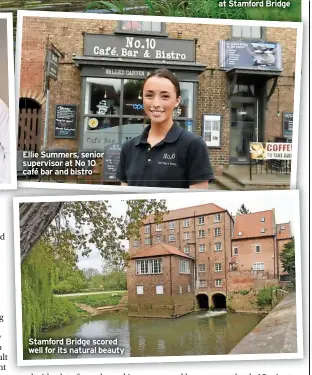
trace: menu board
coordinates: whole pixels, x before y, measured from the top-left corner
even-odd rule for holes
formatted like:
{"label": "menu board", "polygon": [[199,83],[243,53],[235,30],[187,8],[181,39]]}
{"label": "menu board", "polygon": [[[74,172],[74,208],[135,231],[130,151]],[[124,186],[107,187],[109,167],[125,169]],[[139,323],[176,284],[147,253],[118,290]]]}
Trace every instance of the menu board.
{"label": "menu board", "polygon": [[291,112],[283,112],[283,136],[291,138],[292,137],[293,129],[293,113]]}
{"label": "menu board", "polygon": [[77,134],[76,128],[77,124],[77,105],[61,105],[57,104],[55,111],[55,129],[54,134],[55,138],[76,138]]}
{"label": "menu board", "polygon": [[116,143],[117,144],[113,144],[107,145],[104,149],[104,155],[103,176],[103,180],[106,181],[115,181],[117,180],[116,175],[117,169],[119,162],[121,150],[121,145]]}

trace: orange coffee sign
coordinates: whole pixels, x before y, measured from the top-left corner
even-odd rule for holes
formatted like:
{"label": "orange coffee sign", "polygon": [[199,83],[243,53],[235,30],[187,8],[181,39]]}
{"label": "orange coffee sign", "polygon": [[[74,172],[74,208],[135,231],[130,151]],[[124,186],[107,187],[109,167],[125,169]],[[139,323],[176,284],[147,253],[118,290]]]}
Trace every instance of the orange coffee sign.
{"label": "orange coffee sign", "polygon": [[291,160],[292,156],[292,143],[281,143],[269,142],[265,143],[257,142],[250,142],[250,151],[251,159],[256,160]]}

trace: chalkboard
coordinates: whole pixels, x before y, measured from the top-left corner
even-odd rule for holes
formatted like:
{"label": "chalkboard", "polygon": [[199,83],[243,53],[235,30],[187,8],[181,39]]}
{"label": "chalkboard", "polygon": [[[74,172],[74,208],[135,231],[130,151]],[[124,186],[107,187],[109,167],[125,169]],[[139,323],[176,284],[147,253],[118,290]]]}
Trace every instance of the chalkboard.
{"label": "chalkboard", "polygon": [[55,138],[76,138],[77,134],[76,130],[77,116],[77,105],[61,105],[57,104],[55,110],[55,129],[54,134]]}
{"label": "chalkboard", "polygon": [[106,181],[115,181],[117,180],[116,175],[116,173],[120,157],[121,148],[121,144],[109,144],[111,145],[107,145],[104,149],[104,153],[103,174],[103,180]]}

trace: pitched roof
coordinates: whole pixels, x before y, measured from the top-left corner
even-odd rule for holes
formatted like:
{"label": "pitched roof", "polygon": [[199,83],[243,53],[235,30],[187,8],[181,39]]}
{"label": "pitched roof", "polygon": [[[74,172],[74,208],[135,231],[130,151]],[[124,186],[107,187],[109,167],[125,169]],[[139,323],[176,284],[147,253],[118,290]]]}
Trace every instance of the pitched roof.
{"label": "pitched roof", "polygon": [[[234,240],[250,238],[256,238],[269,236],[273,236],[275,233],[274,222],[275,224],[274,209],[265,211],[252,213],[241,215],[237,215],[235,219],[235,223],[234,227],[233,238]],[[260,220],[264,218],[264,222]]]}
{"label": "pitched roof", "polygon": [[159,256],[174,255],[190,259],[194,259],[192,257],[182,252],[182,251],[175,247],[167,244],[161,243],[159,243],[144,249],[138,252],[131,256],[131,259],[141,258],[145,258],[150,257]]}
{"label": "pitched roof", "polygon": [[[276,229],[277,227],[277,239],[279,240],[286,239],[290,239],[292,238],[291,229],[290,223],[280,223],[282,224],[277,224]],[[284,227],[284,229],[281,228]]]}
{"label": "pitched roof", "polygon": [[[200,205],[171,210],[167,213],[163,215],[163,219],[162,220],[163,222],[167,221],[171,221],[186,218],[190,218],[194,216],[208,215],[210,214],[219,213],[227,211],[227,210],[215,204],[211,203],[208,204]],[[146,224],[155,222],[154,221],[154,215],[149,215],[143,223]]]}

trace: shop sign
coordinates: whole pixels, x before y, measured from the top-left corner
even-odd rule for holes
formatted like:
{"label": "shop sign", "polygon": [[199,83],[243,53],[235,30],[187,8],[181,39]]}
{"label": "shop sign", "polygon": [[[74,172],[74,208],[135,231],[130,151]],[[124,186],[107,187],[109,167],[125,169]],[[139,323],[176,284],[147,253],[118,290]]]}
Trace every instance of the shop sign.
{"label": "shop sign", "polygon": [[208,147],[219,148],[221,147],[221,115],[217,114],[203,114],[203,118],[202,135]]}
{"label": "shop sign", "polygon": [[105,68],[104,71],[105,76],[123,77],[138,78],[146,78],[150,73],[149,71],[141,70],[121,69],[111,69]]}
{"label": "shop sign", "polygon": [[104,150],[104,157],[103,176],[103,180],[106,181],[111,181],[116,180],[116,175],[117,169],[119,162],[121,150],[121,145],[116,143],[116,144],[107,145]]}
{"label": "shop sign", "polygon": [[56,105],[55,112],[55,125],[54,134],[55,138],[76,138],[76,134],[77,112],[77,105],[65,105]]}
{"label": "shop sign", "polygon": [[283,112],[283,136],[286,137],[291,138],[293,133],[293,112]]}
{"label": "shop sign", "polygon": [[59,56],[54,52],[50,49],[49,48],[47,55],[47,67],[46,76],[49,77],[54,78],[52,79],[57,80],[59,64]]}
{"label": "shop sign", "polygon": [[190,40],[172,39],[156,37],[135,36],[113,35],[85,34],[84,39],[84,56],[115,58],[155,60],[163,60],[189,62],[195,62],[195,40]]}
{"label": "shop sign", "polygon": [[258,70],[267,70],[282,71],[282,57],[281,46],[279,43],[263,42],[251,42],[240,40],[223,40],[219,42],[219,64],[221,69],[229,69],[236,68]]}
{"label": "shop sign", "polygon": [[266,143],[256,142],[249,143],[250,153],[251,159],[256,160],[292,160],[292,143],[282,143],[268,142]]}

